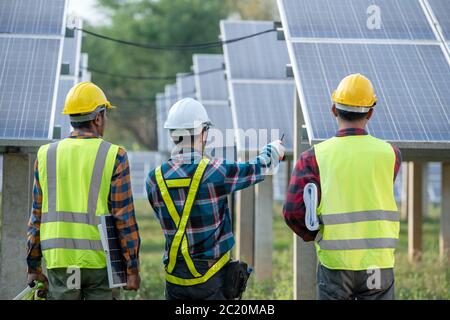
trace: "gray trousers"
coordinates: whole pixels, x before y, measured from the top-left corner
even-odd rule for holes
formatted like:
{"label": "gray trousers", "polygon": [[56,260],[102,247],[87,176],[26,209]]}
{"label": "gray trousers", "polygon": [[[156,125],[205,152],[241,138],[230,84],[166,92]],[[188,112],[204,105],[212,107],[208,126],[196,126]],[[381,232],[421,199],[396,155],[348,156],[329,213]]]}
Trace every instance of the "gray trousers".
{"label": "gray trousers", "polygon": [[380,269],[373,271],[369,271],[331,270],[319,264],[317,272],[317,296],[319,300],[395,300],[394,289],[394,273],[392,268],[386,269]]}

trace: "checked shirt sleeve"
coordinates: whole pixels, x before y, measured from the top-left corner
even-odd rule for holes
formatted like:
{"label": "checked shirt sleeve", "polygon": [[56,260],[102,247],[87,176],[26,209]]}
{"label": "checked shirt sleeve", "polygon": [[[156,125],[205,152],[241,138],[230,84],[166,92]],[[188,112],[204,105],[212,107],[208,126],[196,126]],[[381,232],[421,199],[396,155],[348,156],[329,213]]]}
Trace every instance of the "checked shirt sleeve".
{"label": "checked shirt sleeve", "polygon": [[312,148],[302,154],[296,164],[291,177],[285,203],[283,209],[283,214],[287,225],[299,236],[305,241],[314,241],[318,231],[311,231],[306,228],[305,219],[306,210],[303,198],[303,190],[307,183],[315,183],[318,189],[318,203],[320,203],[320,198],[321,194],[320,185],[319,168],[316,159],[314,149]]}
{"label": "checked shirt sleeve", "polygon": [[117,155],[113,176],[111,182],[110,201],[111,213],[114,217],[115,224],[121,244],[122,252],[127,264],[127,274],[136,274],[139,270],[139,260],[140,238],[136,219],[133,199],[131,185],[129,164],[127,155],[124,149],[120,148]]}

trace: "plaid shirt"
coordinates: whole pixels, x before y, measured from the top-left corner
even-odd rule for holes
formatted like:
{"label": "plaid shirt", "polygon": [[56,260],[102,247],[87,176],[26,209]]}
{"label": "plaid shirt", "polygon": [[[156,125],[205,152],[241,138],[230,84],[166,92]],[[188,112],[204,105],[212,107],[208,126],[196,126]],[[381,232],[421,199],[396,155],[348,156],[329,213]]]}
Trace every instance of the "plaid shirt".
{"label": "plaid shirt", "polygon": [[[311,231],[306,228],[305,221],[305,205],[303,199],[303,190],[307,183],[315,183],[318,187],[318,202],[320,203],[321,192],[320,187],[320,180],[319,167],[317,163],[314,148],[311,148],[301,154],[300,158],[297,162],[291,177],[285,203],[283,209],[283,215],[288,226],[305,241],[313,241],[319,231]],[[365,135],[369,134],[363,129],[350,128],[337,131],[336,137],[340,137],[356,135]],[[394,168],[394,182],[400,168],[402,159],[400,151],[394,144],[393,147],[396,157]]]}
{"label": "plaid shirt", "polygon": [[[225,162],[216,159],[210,161],[204,173],[195,202],[191,211],[186,229],[190,255],[193,259],[214,260],[219,258],[233,247],[235,242],[232,230],[232,224],[227,195],[265,180],[262,171],[278,166],[274,162],[270,163],[271,149],[266,147],[263,151],[254,161],[243,163]],[[155,170],[151,170],[148,176],[146,184],[148,199],[162,228],[166,241],[163,263],[168,264],[168,252],[177,228],[170,216],[158,188],[155,176]],[[162,172],[165,179],[171,179],[192,177],[202,157],[200,153],[191,149],[183,150],[178,149],[173,152],[171,159],[161,165]],[[188,188],[168,189],[178,212],[181,212],[188,193]]]}
{"label": "plaid shirt", "polygon": [[[119,148],[114,167],[108,203],[109,211],[115,218],[115,224],[120,240],[122,248],[122,252],[127,264],[127,273],[132,274],[139,272],[139,255],[140,239],[135,214],[131,186],[129,165],[126,152],[123,148]],[[32,273],[41,272],[41,265],[42,253],[40,245],[40,231],[42,200],[42,191],[39,180],[38,161],[36,160],[34,167],[34,180],[32,210],[28,225],[27,258],[28,272]],[[69,138],[78,139],[83,139],[98,138],[95,134],[79,130],[75,130],[71,134]]]}

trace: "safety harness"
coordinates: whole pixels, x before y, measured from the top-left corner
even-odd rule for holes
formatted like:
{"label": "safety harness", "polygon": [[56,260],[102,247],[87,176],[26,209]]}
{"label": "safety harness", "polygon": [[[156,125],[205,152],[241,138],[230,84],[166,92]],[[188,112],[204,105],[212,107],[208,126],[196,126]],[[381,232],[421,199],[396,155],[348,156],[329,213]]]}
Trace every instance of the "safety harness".
{"label": "safety harness", "polygon": [[[186,232],[186,227],[195,199],[197,195],[202,178],[209,161],[207,158],[203,158],[199,163],[192,179],[186,178],[165,180],[160,167],[155,170],[156,180],[165,205],[173,221],[177,226],[177,230],[170,247],[168,256],[169,261],[166,267],[166,281],[175,284],[185,286],[192,286],[206,282],[227,264],[230,259],[230,251],[225,254],[212,266],[203,275],[198,272],[189,253],[189,247]],[[189,188],[188,193],[181,216],[176,208],[168,190],[172,188]],[[193,278],[188,279],[177,277],[172,274],[175,267],[180,247],[182,255]]]}

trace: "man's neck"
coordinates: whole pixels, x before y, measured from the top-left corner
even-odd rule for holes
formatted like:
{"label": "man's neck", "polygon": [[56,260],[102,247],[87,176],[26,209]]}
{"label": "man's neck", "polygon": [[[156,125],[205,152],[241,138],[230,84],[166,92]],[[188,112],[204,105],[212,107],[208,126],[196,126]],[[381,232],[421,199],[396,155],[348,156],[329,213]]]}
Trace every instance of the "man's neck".
{"label": "man's neck", "polygon": [[352,129],[360,129],[365,130],[366,126],[365,123],[357,122],[340,121],[338,125],[339,129],[339,130]]}
{"label": "man's neck", "polygon": [[88,129],[82,128],[84,129],[74,129],[77,131],[81,133],[87,134],[89,135],[93,135],[98,137],[102,137],[102,135],[94,129]]}

